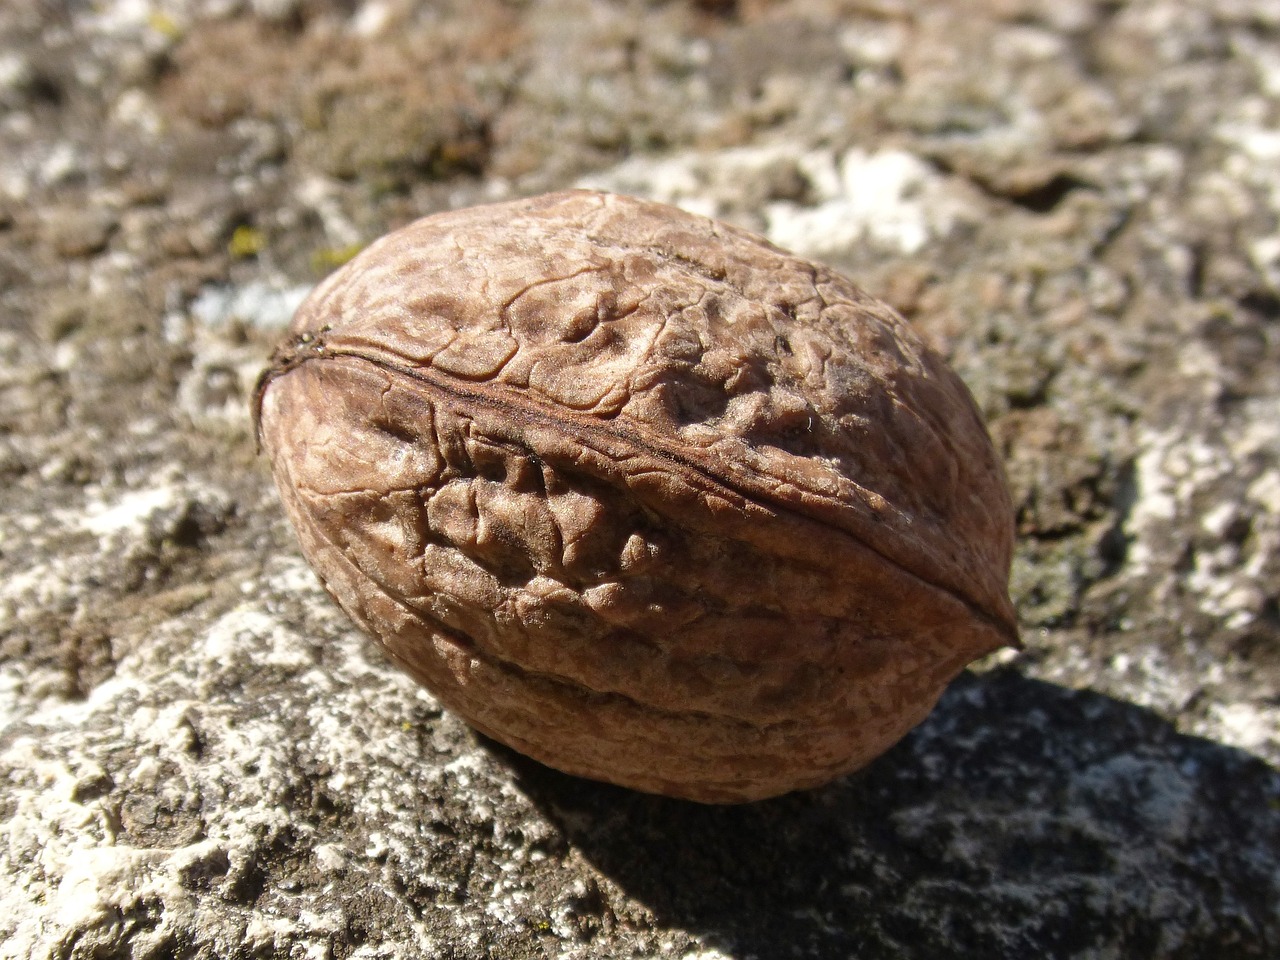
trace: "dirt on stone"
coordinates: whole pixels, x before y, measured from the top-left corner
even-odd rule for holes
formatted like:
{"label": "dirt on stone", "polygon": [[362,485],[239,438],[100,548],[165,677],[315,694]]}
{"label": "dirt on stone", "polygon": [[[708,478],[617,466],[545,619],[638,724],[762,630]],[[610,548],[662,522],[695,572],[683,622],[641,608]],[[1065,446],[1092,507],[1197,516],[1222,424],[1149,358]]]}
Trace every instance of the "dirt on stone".
{"label": "dirt on stone", "polygon": [[[0,5],[0,770],[0,957],[175,956],[728,957],[1275,956],[1280,949],[1280,441],[1280,15],[1270,0],[972,0],[938,5],[885,0],[441,0],[45,0]],[[254,440],[247,404],[257,375],[305,291],[381,234],[428,213],[577,186],[637,194],[731,221],[844,273],[900,311],[948,359],[977,399],[1010,479],[1019,525],[1012,589],[1027,650],[986,661],[961,680],[922,727],[866,771],[821,790],[714,812],[555,775],[483,740],[389,666],[330,603],[301,558]]]}

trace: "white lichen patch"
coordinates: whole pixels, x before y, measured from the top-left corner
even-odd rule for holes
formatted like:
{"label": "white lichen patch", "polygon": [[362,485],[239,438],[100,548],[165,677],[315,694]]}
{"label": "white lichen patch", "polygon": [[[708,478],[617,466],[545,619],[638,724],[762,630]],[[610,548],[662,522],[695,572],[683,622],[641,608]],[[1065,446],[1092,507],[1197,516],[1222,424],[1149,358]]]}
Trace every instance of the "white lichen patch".
{"label": "white lichen patch", "polygon": [[967,189],[937,172],[916,156],[901,150],[808,150],[788,145],[773,145],[657,158],[635,158],[579,182],[579,186],[631,194],[670,203],[697,214],[731,220],[764,232],[771,241],[802,256],[833,257],[867,244],[896,254],[914,254],[931,241],[946,236],[959,222],[979,216]]}
{"label": "white lichen patch", "polygon": [[252,337],[241,337],[233,331],[246,328],[276,331],[284,329],[311,287],[276,278],[240,286],[210,285],[201,290],[186,309],[169,313],[164,320],[165,338],[171,342],[183,344],[191,353],[190,367],[179,382],[177,399],[179,408],[194,421],[214,420],[248,430],[251,419],[251,403],[256,381],[265,364],[268,351]]}
{"label": "white lichen patch", "polygon": [[83,511],[74,518],[82,529],[102,537],[122,533],[132,533],[136,535],[144,528],[147,520],[158,511],[173,506],[180,493],[175,485],[165,484],[155,487],[127,491],[116,497],[108,499],[108,495],[98,490],[90,498]]}
{"label": "white lichen patch", "polygon": [[19,616],[19,607],[29,605],[44,607],[54,602],[66,588],[59,569],[60,565],[55,563],[36,563],[24,569],[18,569],[0,579],[0,628],[7,628],[15,624]]}
{"label": "white lichen patch", "polygon": [[[190,902],[177,878],[184,866],[205,850],[143,850],[116,843],[116,823],[111,811],[103,802],[84,799],[85,792],[107,776],[103,768],[83,751],[66,751],[56,759],[39,738],[28,736],[16,738],[0,756],[0,762],[12,770],[25,770],[25,776],[10,786],[14,812],[7,826],[8,842],[1,856],[14,883],[0,890],[1,957],[35,957],[56,954],[56,944],[74,942],[77,931],[89,929],[151,897],[162,897],[178,911]],[[21,872],[11,872],[16,864],[26,864]],[[32,903],[43,904],[42,909],[32,911]]]}
{"label": "white lichen patch", "polygon": [[789,146],[757,146],[710,152],[686,153],[656,157],[633,157],[607,170],[581,179],[576,186],[638,196],[671,204],[696,214],[708,217],[743,220],[743,194],[763,199],[769,184],[796,176],[804,152]]}
{"label": "white lichen patch", "polygon": [[680,955],[681,960],[735,960],[734,956],[717,947],[711,946],[699,946]]}
{"label": "white lichen patch", "polygon": [[1280,709],[1274,706],[1250,703],[1225,703],[1212,705],[1207,718],[1195,724],[1192,732],[1249,751],[1273,757],[1280,753]]}
{"label": "white lichen patch", "polygon": [[311,595],[318,599],[325,596],[323,589],[317,576],[310,566],[297,553],[276,557],[264,573],[265,585],[272,593],[279,595]]}
{"label": "white lichen patch", "polygon": [[1139,438],[1140,453],[1135,462],[1135,481],[1137,497],[1127,519],[1126,532],[1133,540],[1129,555],[1133,573],[1141,575],[1147,573],[1158,556],[1158,552],[1149,541],[1153,531],[1176,519],[1180,510],[1186,508],[1192,492],[1199,486],[1212,482],[1229,466],[1212,447],[1188,444],[1179,431],[1149,431]]}
{"label": "white lichen patch", "polygon": [[279,330],[285,327],[302,301],[310,291],[310,285],[285,285],[260,282],[236,286],[214,285],[207,286],[196,296],[190,307],[192,315],[202,323],[211,327],[225,326],[233,321],[272,330]]}
{"label": "white lichen patch", "polygon": [[1256,230],[1246,234],[1245,243],[1254,266],[1273,290],[1280,288],[1280,233],[1274,232],[1275,217],[1280,214],[1280,132],[1274,128],[1274,87],[1280,74],[1280,53],[1274,45],[1266,45],[1246,35],[1237,36],[1237,48],[1253,58],[1264,88],[1271,96],[1248,96],[1233,102],[1214,129],[1215,137],[1229,150],[1221,165],[1224,180],[1243,196],[1242,219],[1261,213],[1260,206],[1270,213],[1271,232],[1261,235]]}
{"label": "white lichen patch", "polygon": [[[81,702],[52,701],[22,715],[23,729],[0,753],[0,766],[10,772],[6,797],[12,806],[0,862],[11,882],[0,893],[0,959],[54,956],[88,931],[151,904],[164,903],[162,922],[130,943],[160,951],[175,931],[202,927],[213,941],[241,947],[246,941],[267,953],[285,943],[298,947],[299,932],[267,922],[268,913],[250,909],[228,909],[226,895],[203,899],[196,890],[204,882],[232,891],[278,836],[308,833],[293,803],[301,774],[293,764],[293,744],[306,740],[310,732],[282,712],[246,710],[227,694],[256,671],[274,670],[282,685],[289,676],[312,678],[315,646],[277,616],[248,601],[200,628],[188,621],[185,644],[168,623],[158,629],[152,645],[182,651],[160,663],[141,652],[120,661],[116,676],[95,686]],[[369,709],[361,689],[335,687],[320,701],[338,721],[325,725],[326,741],[341,744],[351,785],[363,789],[370,742],[392,755],[397,745],[387,732],[402,732],[399,720]],[[126,837],[151,828],[152,809],[199,815],[199,828],[174,842],[141,845]],[[122,748],[132,756],[129,798],[148,798],[139,811],[110,797],[118,773],[108,774],[105,759]],[[396,783],[383,777],[368,783],[370,797],[394,808]],[[329,871],[351,864],[332,847],[320,856]],[[393,696],[372,699],[403,709],[417,697],[408,684],[401,703]],[[383,663],[381,681],[394,685],[404,680]],[[397,854],[409,858],[415,852],[407,837],[397,841]],[[322,957],[329,939],[321,935],[313,944]],[[321,900],[313,894],[315,916],[327,915]],[[324,932],[324,923],[307,925],[308,936]],[[368,717],[363,729],[351,722],[354,716]],[[425,926],[417,925],[424,943],[430,939]]]}
{"label": "white lichen patch", "polygon": [[945,236],[961,221],[978,215],[960,190],[914,155],[900,150],[865,151],[852,149],[840,157],[822,152],[805,155],[803,166],[813,186],[814,203],[776,202],[766,207],[767,236],[782,247],[810,256],[832,256],[868,243],[901,254],[915,254],[931,241]]}
{"label": "white lichen patch", "polygon": [[1265,471],[1251,483],[1248,492],[1249,498],[1269,513],[1280,517],[1280,468]]}
{"label": "white lichen patch", "polygon": [[[1264,573],[1280,554],[1280,512],[1277,508],[1280,472],[1270,451],[1280,450],[1280,410],[1261,410],[1242,427],[1219,432],[1216,436],[1201,435],[1181,429],[1147,430],[1141,434],[1135,468],[1136,498],[1124,528],[1131,540],[1129,558],[1132,574],[1160,576],[1159,594],[1169,596],[1176,590],[1192,592],[1204,612],[1222,619],[1230,629],[1248,625],[1275,589]],[[1199,528],[1203,536],[1188,540],[1186,531]],[[1243,497],[1229,494],[1242,487]]]}
{"label": "white lichen patch", "polygon": [[279,619],[252,603],[246,603],[219,617],[200,638],[200,661],[235,674],[250,668],[250,664],[261,667],[269,666],[288,671],[304,671],[315,665],[315,656],[311,646],[303,641],[302,637]]}
{"label": "white lichen patch", "polygon": [[[101,608],[86,602],[106,585],[116,585],[129,576],[146,577],[146,572],[193,514],[221,516],[230,512],[230,496],[223,490],[181,476],[177,467],[157,469],[138,479],[139,485],[96,484],[81,488],[58,507],[0,515],[0,545],[17,544],[21,549],[0,549],[0,631],[36,630],[47,646],[54,638],[74,631],[101,614]],[[6,727],[46,708],[72,714],[90,701],[66,702],[68,671],[57,659],[45,656],[20,665],[8,663],[0,671],[0,720]],[[115,614],[90,630],[128,645],[132,632],[147,619],[146,602],[123,601]],[[179,584],[171,589],[198,597],[203,588],[198,584]],[[167,616],[161,609],[152,614],[160,620]]]}

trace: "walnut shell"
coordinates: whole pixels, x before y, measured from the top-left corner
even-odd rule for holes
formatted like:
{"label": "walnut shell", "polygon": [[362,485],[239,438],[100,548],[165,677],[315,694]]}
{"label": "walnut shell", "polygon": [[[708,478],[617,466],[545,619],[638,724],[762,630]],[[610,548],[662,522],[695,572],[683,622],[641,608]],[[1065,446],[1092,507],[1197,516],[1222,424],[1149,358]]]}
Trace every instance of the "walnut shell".
{"label": "walnut shell", "polygon": [[308,559],[342,608],[404,668],[480,731],[562,771],[703,802],[741,802],[817,785],[869,762],[925,717],[948,682],[972,659],[1018,639],[1007,587],[1013,532],[1012,510],[997,457],[965,386],[895,313],[846,279],[735,228],[655,203],[584,190],[433,215],[384,237],[318,286],[300,309],[259,386],[256,414],[280,492]]}

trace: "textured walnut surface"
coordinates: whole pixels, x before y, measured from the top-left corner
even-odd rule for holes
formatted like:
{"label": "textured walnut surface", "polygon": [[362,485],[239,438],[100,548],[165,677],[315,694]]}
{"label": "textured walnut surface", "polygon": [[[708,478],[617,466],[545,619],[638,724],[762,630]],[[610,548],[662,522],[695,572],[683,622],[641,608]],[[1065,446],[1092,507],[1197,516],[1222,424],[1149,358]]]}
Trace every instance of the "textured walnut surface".
{"label": "textured walnut surface", "polygon": [[1006,585],[1011,545],[1011,508],[990,442],[964,386],[894,313],[843,278],[740,231],[665,206],[579,190],[429,217],[386,237],[320,286],[303,305],[262,386],[262,436],[305,551],[340,604],[406,668],[484,732],[563,769],[646,789],[707,800],[741,800],[815,784],[867,762],[920,720],[962,665],[1016,636]]}

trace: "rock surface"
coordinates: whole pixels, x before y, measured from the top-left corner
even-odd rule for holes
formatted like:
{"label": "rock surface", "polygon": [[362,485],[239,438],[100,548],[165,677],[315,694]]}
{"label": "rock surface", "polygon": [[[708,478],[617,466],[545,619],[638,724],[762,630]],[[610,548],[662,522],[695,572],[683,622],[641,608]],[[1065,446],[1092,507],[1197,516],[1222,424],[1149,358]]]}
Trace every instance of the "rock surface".
{"label": "rock surface", "polygon": [[[0,6],[0,824],[0,957],[759,957],[1275,957],[1280,946],[1280,334],[1280,14],[1269,0],[980,0],[920,5],[891,0],[753,0],[655,3],[236,0],[49,2]],[[427,212],[578,184],[642,194],[733,221],[840,270],[899,309],[946,355],[978,399],[1007,465],[1020,523],[1013,592],[1028,650],[982,663],[948,692],[926,724],[865,771],[822,789],[736,809],[706,809],[562,777],[481,740],[383,660],[330,603],[301,559],[254,443],[246,406],[257,372],[306,289],[374,237]]]}

